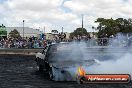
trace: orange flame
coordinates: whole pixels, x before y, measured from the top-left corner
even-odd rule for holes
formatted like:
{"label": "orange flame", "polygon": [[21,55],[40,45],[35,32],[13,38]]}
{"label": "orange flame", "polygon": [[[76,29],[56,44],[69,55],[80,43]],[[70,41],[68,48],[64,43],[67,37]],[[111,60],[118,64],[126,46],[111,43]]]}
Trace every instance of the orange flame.
{"label": "orange flame", "polygon": [[81,65],[78,69],[78,76],[85,76],[86,73],[82,66]]}

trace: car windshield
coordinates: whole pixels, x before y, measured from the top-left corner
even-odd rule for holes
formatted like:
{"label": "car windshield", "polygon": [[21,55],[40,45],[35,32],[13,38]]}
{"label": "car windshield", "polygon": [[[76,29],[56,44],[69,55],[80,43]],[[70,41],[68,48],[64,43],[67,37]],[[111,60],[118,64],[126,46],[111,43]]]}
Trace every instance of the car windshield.
{"label": "car windshield", "polygon": [[76,60],[78,58],[80,57],[77,57],[72,56],[72,49],[71,47],[70,49],[71,45],[67,43],[63,44],[65,43],[61,44],[57,44],[51,45],[49,50],[50,54],[49,55],[48,60],[52,62],[57,61],[65,61],[63,60],[67,61],[65,60],[71,60],[71,57],[73,61],[76,57]]}

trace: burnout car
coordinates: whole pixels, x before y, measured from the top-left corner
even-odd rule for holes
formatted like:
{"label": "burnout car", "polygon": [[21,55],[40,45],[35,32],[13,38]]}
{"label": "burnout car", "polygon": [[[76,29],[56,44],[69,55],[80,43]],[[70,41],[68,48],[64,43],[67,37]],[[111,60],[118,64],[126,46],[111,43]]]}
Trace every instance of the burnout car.
{"label": "burnout car", "polygon": [[95,64],[96,61],[93,59],[91,59],[84,55],[84,52],[86,51],[82,51],[80,44],[68,43],[64,43],[64,42],[62,43],[58,43],[49,45],[41,52],[36,54],[36,61],[39,67],[39,71],[47,71],[51,80],[58,81],[76,81],[77,71],[78,67],[81,66],[87,66],[87,67],[91,65]]}

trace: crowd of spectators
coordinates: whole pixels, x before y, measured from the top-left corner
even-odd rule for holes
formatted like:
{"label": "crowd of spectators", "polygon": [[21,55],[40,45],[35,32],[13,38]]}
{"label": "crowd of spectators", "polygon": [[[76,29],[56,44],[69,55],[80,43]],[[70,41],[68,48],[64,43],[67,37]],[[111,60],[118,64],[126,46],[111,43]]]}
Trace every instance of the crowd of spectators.
{"label": "crowd of spectators", "polygon": [[[34,37],[30,37],[30,38],[21,39],[11,38],[0,38],[0,48],[4,48],[2,49],[7,48],[43,48],[48,44],[52,42],[58,42],[62,41],[61,39],[59,40],[53,40],[51,41],[43,39],[39,39]],[[124,44],[126,45],[124,46],[131,46],[132,44],[132,38],[123,40],[122,38],[122,41],[118,39],[108,38],[110,39],[106,38],[104,38],[98,39],[93,38],[86,40],[90,47],[91,46],[103,46],[112,45],[113,43],[113,41],[115,46],[116,44],[118,47],[121,43],[121,45]],[[63,40],[64,43],[65,42],[70,42],[70,40]],[[116,41],[115,43],[114,41],[115,41]]]}
{"label": "crowd of spectators", "polygon": [[46,40],[38,39],[34,37],[30,37],[30,38],[21,39],[9,38],[1,38],[0,41],[0,48],[42,48],[46,46],[47,45],[47,41]]}

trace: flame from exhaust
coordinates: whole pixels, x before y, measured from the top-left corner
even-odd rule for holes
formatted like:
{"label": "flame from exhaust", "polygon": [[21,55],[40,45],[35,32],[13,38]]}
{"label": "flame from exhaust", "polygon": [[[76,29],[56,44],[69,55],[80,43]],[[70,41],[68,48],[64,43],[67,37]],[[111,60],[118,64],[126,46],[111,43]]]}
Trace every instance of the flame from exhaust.
{"label": "flame from exhaust", "polygon": [[82,66],[78,67],[78,76],[85,76],[86,73]]}

